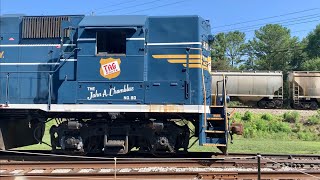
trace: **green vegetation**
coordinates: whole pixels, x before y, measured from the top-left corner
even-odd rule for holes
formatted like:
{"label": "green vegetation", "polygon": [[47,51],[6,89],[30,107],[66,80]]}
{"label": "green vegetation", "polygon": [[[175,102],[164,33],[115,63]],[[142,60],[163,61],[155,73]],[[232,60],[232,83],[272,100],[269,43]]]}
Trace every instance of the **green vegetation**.
{"label": "green vegetation", "polygon": [[[263,139],[258,139],[236,137],[233,144],[228,144],[229,151],[227,152],[234,153],[264,153],[285,154],[289,153],[294,154],[320,154],[320,142],[311,141],[291,140],[285,140]],[[215,147],[208,147],[198,146],[196,142],[196,145],[189,150],[195,152],[197,151],[210,152],[214,151],[219,152]]]}
{"label": "green vegetation", "polygon": [[318,110],[316,115],[310,116],[307,121],[306,124],[310,126],[315,125],[320,125],[320,110]]}
{"label": "green vegetation", "polygon": [[317,126],[320,122],[320,110],[317,115],[311,116],[304,122],[300,121],[300,116],[298,112],[287,112],[282,115],[273,115],[268,113],[262,114],[254,114],[248,111],[243,114],[236,113],[231,120],[235,122],[241,122],[244,126],[244,133],[243,137],[246,138],[272,139],[277,140],[292,140],[315,141],[320,141],[320,130],[318,126]]}
{"label": "green vegetation", "polygon": [[298,121],[300,117],[299,113],[294,111],[295,112],[288,112],[284,113],[283,117],[285,122],[292,123],[298,123]]}

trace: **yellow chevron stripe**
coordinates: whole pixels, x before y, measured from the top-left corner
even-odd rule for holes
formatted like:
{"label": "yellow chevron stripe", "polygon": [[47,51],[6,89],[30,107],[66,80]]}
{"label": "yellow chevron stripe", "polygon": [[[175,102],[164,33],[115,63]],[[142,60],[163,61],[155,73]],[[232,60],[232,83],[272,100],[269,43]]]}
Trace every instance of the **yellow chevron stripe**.
{"label": "yellow chevron stripe", "polygon": [[[203,66],[202,64],[202,67],[201,66],[201,64],[189,64],[189,68],[202,68],[205,70],[209,69],[208,68],[207,66]],[[184,67],[187,67],[187,64],[183,64]]]}
{"label": "yellow chevron stripe", "polygon": [[[211,57],[206,57],[199,54],[190,54],[189,57],[189,68],[201,68],[208,71],[211,70]],[[177,64],[183,64],[184,67],[187,67],[187,55],[185,54],[168,54],[166,55],[152,55],[153,58],[158,59],[168,59],[166,60],[170,63]]]}
{"label": "yellow chevron stripe", "polygon": [[3,58],[4,56],[4,51],[1,51],[0,54],[0,58]]}
{"label": "yellow chevron stripe", "polygon": [[[171,63],[187,63],[187,59],[168,59],[168,62]],[[189,59],[189,63],[201,63],[200,59]]]}
{"label": "yellow chevron stripe", "polygon": [[[160,59],[186,59],[187,57],[187,55],[152,55],[153,58]],[[189,57],[191,59],[195,59],[195,58],[199,59],[201,58],[200,54],[190,54]]]}

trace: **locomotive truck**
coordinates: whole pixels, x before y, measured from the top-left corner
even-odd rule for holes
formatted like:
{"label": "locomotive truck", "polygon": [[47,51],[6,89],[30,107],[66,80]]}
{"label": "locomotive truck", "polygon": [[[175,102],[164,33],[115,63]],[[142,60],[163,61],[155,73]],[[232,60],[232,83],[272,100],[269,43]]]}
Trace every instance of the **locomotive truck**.
{"label": "locomotive truck", "polygon": [[[44,16],[4,15],[0,17],[0,116],[0,149],[7,149],[25,146],[42,142],[45,126],[48,121],[55,119],[59,123],[50,128],[52,152],[78,153],[126,154],[134,148],[143,153],[161,154],[166,153],[173,154],[187,151],[191,132],[199,139],[199,145],[218,147],[223,153],[227,153],[228,139],[231,127],[226,113],[225,93],[223,95],[224,103],[214,106],[211,102],[210,48],[209,44],[212,39],[210,22],[198,16],[86,16],[78,15]],[[224,92],[225,79],[220,86]],[[194,129],[190,129],[189,124],[193,124]]]}

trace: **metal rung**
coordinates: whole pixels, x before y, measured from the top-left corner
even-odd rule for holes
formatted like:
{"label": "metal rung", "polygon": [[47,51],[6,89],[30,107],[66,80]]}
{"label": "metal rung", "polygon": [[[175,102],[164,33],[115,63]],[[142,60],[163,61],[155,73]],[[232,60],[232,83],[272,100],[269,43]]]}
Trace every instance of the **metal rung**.
{"label": "metal rung", "polygon": [[210,108],[223,108],[225,106],[210,106]]}
{"label": "metal rung", "polygon": [[208,121],[220,121],[225,119],[221,117],[213,117],[211,118],[207,118]]}
{"label": "metal rung", "polygon": [[224,144],[210,144],[206,143],[202,145],[205,146],[216,146],[214,147],[221,146],[226,147],[228,145]]}
{"label": "metal rung", "polygon": [[225,131],[213,130],[205,130],[206,133],[225,133]]}
{"label": "metal rung", "polygon": [[221,114],[213,114],[211,115],[215,118],[221,118]]}

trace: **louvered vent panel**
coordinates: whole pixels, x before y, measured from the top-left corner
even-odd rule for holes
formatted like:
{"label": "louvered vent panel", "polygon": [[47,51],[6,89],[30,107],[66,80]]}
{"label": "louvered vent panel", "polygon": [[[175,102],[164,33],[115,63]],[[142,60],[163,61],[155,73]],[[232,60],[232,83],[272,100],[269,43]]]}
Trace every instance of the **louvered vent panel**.
{"label": "louvered vent panel", "polygon": [[[28,39],[35,38],[58,38],[62,36],[61,27],[61,22],[64,21],[70,21],[70,17],[64,16],[60,16],[58,17],[25,17],[23,18],[22,27],[22,38]],[[63,36],[65,37],[69,37],[69,33],[67,29],[66,28],[63,32]]]}

